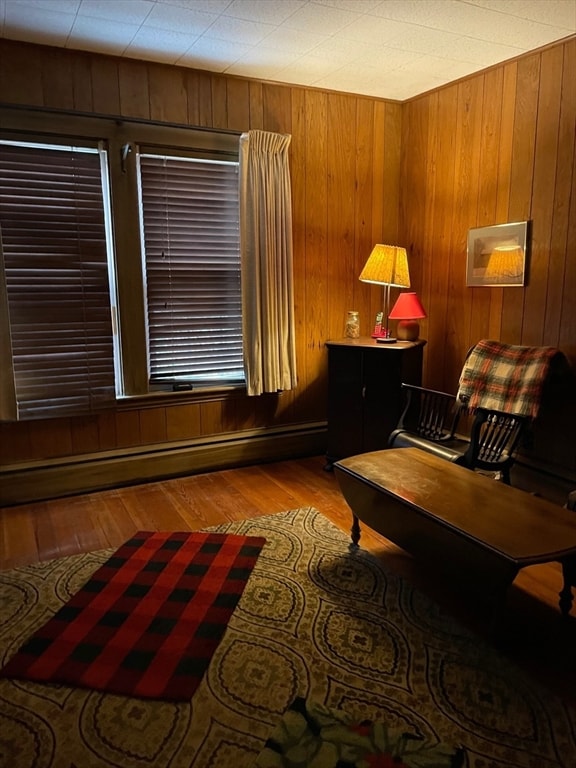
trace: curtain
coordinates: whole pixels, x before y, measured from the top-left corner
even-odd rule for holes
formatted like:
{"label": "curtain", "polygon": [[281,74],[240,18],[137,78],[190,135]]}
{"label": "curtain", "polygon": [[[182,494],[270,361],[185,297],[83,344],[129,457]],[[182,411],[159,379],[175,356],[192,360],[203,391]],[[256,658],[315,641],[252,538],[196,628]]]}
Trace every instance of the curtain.
{"label": "curtain", "polygon": [[288,154],[291,136],[256,130],[241,134],[240,143],[240,234],[244,360],[247,394],[254,395],[291,389],[296,386],[295,324],[294,319],[291,187]]}

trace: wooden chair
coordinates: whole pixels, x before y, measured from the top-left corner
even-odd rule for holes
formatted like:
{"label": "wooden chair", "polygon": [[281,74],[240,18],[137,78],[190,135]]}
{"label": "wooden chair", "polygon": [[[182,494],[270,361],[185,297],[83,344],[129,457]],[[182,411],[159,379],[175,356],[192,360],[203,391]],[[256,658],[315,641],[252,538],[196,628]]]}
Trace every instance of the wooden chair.
{"label": "wooden chair", "polygon": [[455,395],[406,384],[401,385],[407,400],[397,427],[391,434],[388,443],[389,448],[417,447],[447,460],[471,469],[496,473],[505,483],[510,484],[510,469],[515,459],[515,452],[530,421],[528,417],[485,408],[478,408],[475,413],[469,434],[459,434],[457,430],[466,411],[466,405],[457,402]]}
{"label": "wooden chair", "polygon": [[[515,453],[525,432],[539,413],[545,385],[554,369],[558,372],[568,364],[564,356],[557,348],[510,345],[487,339],[480,341],[468,350],[460,377],[458,393],[454,395],[402,383],[402,388],[406,396],[406,404],[396,429],[389,436],[388,447],[416,447],[471,469],[496,473],[505,483],[510,484],[510,469],[514,462]],[[472,421],[469,434],[458,433],[465,414],[467,426]]]}

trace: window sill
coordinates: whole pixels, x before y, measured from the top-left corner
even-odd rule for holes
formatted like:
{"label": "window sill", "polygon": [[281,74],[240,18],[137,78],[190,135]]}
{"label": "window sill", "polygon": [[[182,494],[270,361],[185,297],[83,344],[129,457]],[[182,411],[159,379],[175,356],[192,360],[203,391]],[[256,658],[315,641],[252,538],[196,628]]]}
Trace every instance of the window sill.
{"label": "window sill", "polygon": [[246,394],[246,387],[244,383],[237,385],[223,385],[211,387],[199,387],[193,390],[175,391],[161,391],[151,392],[141,395],[117,396],[116,405],[117,410],[127,410],[168,405],[172,406],[183,404],[204,402],[227,399],[232,399]]}

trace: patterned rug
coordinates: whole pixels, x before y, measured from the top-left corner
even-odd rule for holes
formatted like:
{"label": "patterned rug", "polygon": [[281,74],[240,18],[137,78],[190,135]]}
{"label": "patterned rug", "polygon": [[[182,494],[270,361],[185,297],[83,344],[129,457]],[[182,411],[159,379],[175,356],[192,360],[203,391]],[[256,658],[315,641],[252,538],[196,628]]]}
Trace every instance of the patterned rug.
{"label": "patterned rug", "polygon": [[222,637],[265,542],[263,538],[204,532],[141,532],[137,533],[116,550],[75,595],[47,622],[34,633],[0,671],[0,677],[64,684],[132,696],[179,701],[189,701],[199,684]]}
{"label": "patterned rug", "polygon": [[[220,526],[210,530],[266,538],[266,543],[208,669],[191,701],[178,703],[132,698],[83,689],[0,679],[0,767],[5,768],[248,768],[263,765],[260,755],[295,700],[306,699],[345,714],[349,721],[383,723],[388,731],[412,733],[428,745],[447,744],[464,749],[470,768],[572,768],[576,763],[576,712],[523,674],[489,646],[440,612],[434,603],[397,576],[386,571],[367,551],[349,547],[349,538],[314,509],[307,508]],[[76,593],[113,552],[109,549],[0,573],[0,664],[4,665],[26,639]]]}

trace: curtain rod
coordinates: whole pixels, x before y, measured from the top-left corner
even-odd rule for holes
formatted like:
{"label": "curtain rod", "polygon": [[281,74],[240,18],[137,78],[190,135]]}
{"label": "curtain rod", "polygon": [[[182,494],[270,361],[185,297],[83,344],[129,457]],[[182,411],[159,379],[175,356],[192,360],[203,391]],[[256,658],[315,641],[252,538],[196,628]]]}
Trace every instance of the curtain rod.
{"label": "curtain rod", "polygon": [[122,116],[71,110],[65,110],[47,107],[36,107],[27,105],[11,104],[0,102],[0,110],[7,110],[21,112],[28,112],[52,114],[58,116],[87,118],[91,119],[112,121],[119,125],[128,124],[155,125],[154,126],[206,132],[211,134],[218,133],[231,136],[239,136],[244,132],[228,129],[216,128],[180,123],[154,120],[144,118],[126,117]]}

